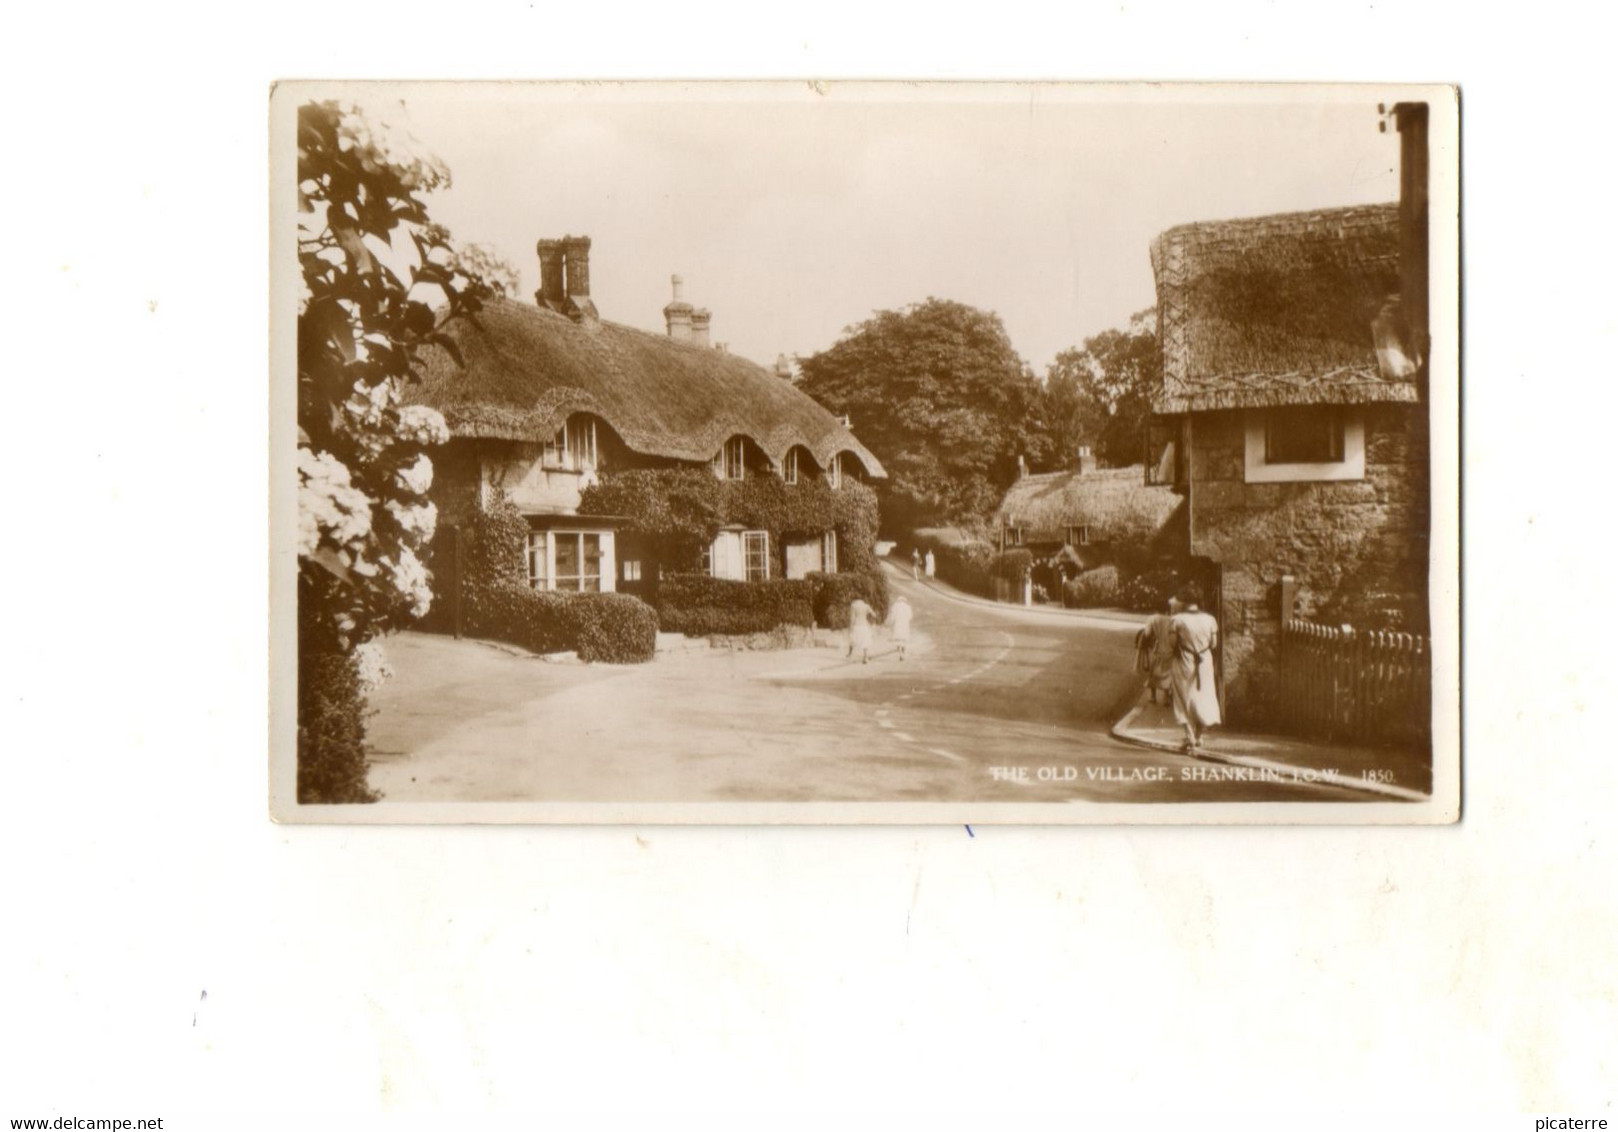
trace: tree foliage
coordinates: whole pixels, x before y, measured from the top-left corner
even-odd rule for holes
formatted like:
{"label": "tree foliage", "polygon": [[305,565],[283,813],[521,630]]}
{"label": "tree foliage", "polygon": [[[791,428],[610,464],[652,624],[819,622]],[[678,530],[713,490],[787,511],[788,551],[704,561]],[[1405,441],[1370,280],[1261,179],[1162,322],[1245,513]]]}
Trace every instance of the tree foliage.
{"label": "tree foliage", "polygon": [[882,491],[884,523],[901,529],[988,512],[1015,476],[1018,456],[1037,440],[1038,383],[1013,347],[998,316],[956,302],[931,298],[901,310],[882,311],[849,330],[833,347],[802,360],[800,388],[835,413],[848,415],[858,436],[882,461],[890,476]]}
{"label": "tree foliage", "polygon": [[435,531],[436,513],[426,496],[433,470],[424,448],[448,439],[444,421],[435,410],[402,404],[405,384],[415,378],[416,352],[431,343],[455,353],[454,343],[442,333],[444,321],[475,311],[491,289],[463,266],[446,230],[431,223],[421,195],[450,183],[448,171],[437,159],[413,154],[407,140],[340,103],[324,102],[301,106],[298,117],[299,259],[303,290],[298,321],[300,626],[306,646],[342,651],[425,613],[431,598],[420,553]]}
{"label": "tree foliage", "polygon": [[1145,427],[1151,412],[1151,399],[1162,379],[1155,313],[1150,308],[1132,316],[1126,329],[1112,329],[1084,340],[1082,346],[1062,351],[1049,368],[1041,398],[1041,418],[1051,455],[1044,458],[1063,466],[1069,466],[1080,444],[1089,444],[1100,463],[1117,468],[1139,462],[1145,450]]}

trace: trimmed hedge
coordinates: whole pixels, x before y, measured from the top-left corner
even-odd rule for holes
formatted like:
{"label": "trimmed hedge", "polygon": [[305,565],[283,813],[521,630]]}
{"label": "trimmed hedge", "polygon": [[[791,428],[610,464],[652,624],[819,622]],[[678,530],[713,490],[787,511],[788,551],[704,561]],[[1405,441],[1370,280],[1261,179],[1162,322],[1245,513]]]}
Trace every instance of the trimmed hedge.
{"label": "trimmed hedge", "polygon": [[297,796],[300,804],[371,803],[381,796],[367,785],[367,758],[365,748],[365,719],[367,711],[354,655],[299,650]]}
{"label": "trimmed hedge", "polygon": [[470,590],[465,609],[469,630],[476,636],[504,640],[541,654],[574,650],[585,662],[636,663],[653,659],[658,621],[652,609],[632,596],[614,593],[563,593],[540,591],[521,585],[502,583]]}
{"label": "trimmed hedge", "polygon": [[1119,588],[1116,602],[1124,608],[1136,611],[1161,612],[1169,600],[1189,578],[1188,574],[1174,568],[1162,568],[1136,576]]}
{"label": "trimmed hedge", "polygon": [[814,590],[810,581],[782,579],[748,582],[699,576],[665,577],[658,585],[655,600],[662,629],[692,636],[737,635],[772,631],[782,625],[812,626],[814,619],[812,602]]}
{"label": "trimmed hedge", "polygon": [[1119,585],[1119,572],[1115,566],[1107,565],[1083,573],[1064,585],[1064,604],[1071,607],[1095,607],[1112,605],[1117,601]]}
{"label": "trimmed hedge", "polygon": [[872,607],[878,618],[886,617],[889,601],[889,590],[886,576],[878,571],[827,574],[818,572],[810,573],[807,579],[813,586],[813,614],[816,623],[828,629],[847,629],[849,621],[849,607],[855,598],[863,599]]}
{"label": "trimmed hedge", "polygon": [[1015,548],[996,555],[992,565],[993,576],[1015,583],[1020,581],[1032,571],[1034,560],[1033,552],[1022,548]]}

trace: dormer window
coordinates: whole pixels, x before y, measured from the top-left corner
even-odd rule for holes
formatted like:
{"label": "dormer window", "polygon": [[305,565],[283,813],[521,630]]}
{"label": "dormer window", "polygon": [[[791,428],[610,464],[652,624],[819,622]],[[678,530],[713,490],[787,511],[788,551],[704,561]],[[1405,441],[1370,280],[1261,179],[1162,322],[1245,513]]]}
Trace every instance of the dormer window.
{"label": "dormer window", "polygon": [[575,416],[567,420],[544,446],[543,461],[545,467],[576,471],[583,471],[594,468],[597,462],[596,426],[593,417]]}
{"label": "dormer window", "polygon": [[1088,525],[1070,525],[1067,529],[1067,544],[1071,546],[1084,546],[1090,543],[1090,529]]}
{"label": "dormer window", "polygon": [[837,453],[832,457],[827,470],[827,481],[830,487],[835,490],[840,488],[842,477],[842,453]]}
{"label": "dormer window", "polygon": [[799,475],[799,449],[793,448],[788,451],[785,458],[783,469],[783,478],[785,483],[789,485],[797,485]]}
{"label": "dormer window", "polygon": [[743,480],[745,475],[745,438],[737,436],[726,441],[714,461],[714,469],[719,478],[726,480]]}

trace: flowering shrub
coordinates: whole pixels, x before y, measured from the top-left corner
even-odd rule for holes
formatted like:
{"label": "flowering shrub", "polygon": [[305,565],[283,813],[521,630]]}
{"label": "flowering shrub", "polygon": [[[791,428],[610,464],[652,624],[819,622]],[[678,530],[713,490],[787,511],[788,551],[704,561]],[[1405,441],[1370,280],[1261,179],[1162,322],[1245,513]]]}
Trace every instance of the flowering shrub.
{"label": "flowering shrub", "polygon": [[[449,171],[439,159],[419,153],[409,138],[387,124],[370,121],[351,106],[322,101],[301,106],[298,116],[298,251],[302,289],[298,313],[299,795],[301,803],[373,800],[364,780],[362,668],[352,651],[376,635],[425,615],[433,599],[423,555],[436,530],[437,513],[425,496],[432,483],[432,463],[424,450],[450,437],[442,416],[430,408],[403,404],[405,383],[415,379],[416,354],[429,343],[457,352],[442,330],[445,321],[475,311],[492,290],[461,260],[446,231],[430,222],[419,194],[449,185]],[[409,265],[403,280],[389,263]]]}

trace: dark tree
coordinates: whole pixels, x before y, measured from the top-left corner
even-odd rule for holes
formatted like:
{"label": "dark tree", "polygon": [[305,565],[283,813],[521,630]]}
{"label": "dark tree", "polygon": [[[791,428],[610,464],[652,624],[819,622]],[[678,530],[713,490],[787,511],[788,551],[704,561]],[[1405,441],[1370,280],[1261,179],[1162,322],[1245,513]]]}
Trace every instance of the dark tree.
{"label": "dark tree", "polygon": [[833,347],[802,360],[801,388],[836,414],[848,414],[858,437],[883,461],[890,478],[881,488],[884,528],[890,532],[988,514],[1015,476],[1018,455],[1025,452],[1039,430],[1031,428],[1040,387],[1014,349],[998,316],[955,302],[931,298],[899,311],[882,311],[849,330]]}
{"label": "dark tree", "polygon": [[1162,380],[1155,310],[1149,309],[1133,315],[1126,330],[1111,329],[1085,340],[1082,346],[1062,351],[1050,366],[1040,400],[1042,422],[1058,462],[1067,463],[1081,443],[1090,445],[1101,464],[1117,467],[1138,463],[1144,456],[1146,424],[1151,412],[1151,399]]}

